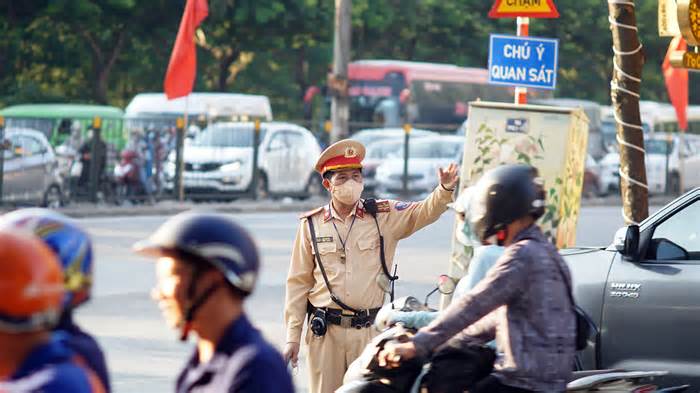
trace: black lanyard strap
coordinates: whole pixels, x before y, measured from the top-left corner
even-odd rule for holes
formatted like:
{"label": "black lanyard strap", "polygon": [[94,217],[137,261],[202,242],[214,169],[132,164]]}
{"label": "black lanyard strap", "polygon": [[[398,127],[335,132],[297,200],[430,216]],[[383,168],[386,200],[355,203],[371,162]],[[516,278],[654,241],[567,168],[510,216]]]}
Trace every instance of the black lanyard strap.
{"label": "black lanyard strap", "polygon": [[[350,226],[346,235],[345,239],[342,238],[341,234],[340,234],[336,225],[332,218],[331,217],[331,222],[333,226],[341,244],[343,249],[343,259],[346,255],[346,245],[347,241],[349,238],[357,216],[357,214],[354,214]],[[329,203],[329,210],[331,209],[331,205]]]}

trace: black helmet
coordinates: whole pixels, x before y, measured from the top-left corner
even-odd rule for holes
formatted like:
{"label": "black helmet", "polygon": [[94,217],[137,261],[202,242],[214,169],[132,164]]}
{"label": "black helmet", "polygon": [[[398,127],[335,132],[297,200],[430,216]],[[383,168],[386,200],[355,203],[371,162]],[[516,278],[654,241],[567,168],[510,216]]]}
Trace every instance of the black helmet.
{"label": "black helmet", "polygon": [[487,171],[475,186],[470,204],[472,214],[470,220],[475,233],[482,242],[492,236],[517,219],[530,215],[535,219],[543,216],[545,194],[542,181],[538,176],[537,168],[527,165],[505,165]]}
{"label": "black helmet", "polygon": [[161,225],[147,240],[137,243],[134,247],[135,251],[144,255],[156,257],[172,251],[178,251],[204,261],[212,265],[222,273],[230,284],[246,295],[252,292],[258,277],[259,265],[259,258],[257,248],[252,238],[246,230],[231,219],[218,214],[206,213],[185,212],[174,216]]}

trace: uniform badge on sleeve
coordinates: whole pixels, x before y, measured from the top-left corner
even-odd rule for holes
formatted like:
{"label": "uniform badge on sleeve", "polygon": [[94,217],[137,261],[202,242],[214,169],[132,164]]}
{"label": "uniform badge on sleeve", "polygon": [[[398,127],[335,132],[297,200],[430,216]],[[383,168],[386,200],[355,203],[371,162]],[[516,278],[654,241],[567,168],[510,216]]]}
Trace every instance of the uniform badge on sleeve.
{"label": "uniform badge on sleeve", "polygon": [[390,202],[387,200],[377,200],[376,204],[377,206],[377,211],[381,213],[386,213],[390,212]]}
{"label": "uniform badge on sleeve", "polygon": [[406,209],[411,206],[412,203],[410,202],[397,202],[394,206],[397,211],[401,211]]}

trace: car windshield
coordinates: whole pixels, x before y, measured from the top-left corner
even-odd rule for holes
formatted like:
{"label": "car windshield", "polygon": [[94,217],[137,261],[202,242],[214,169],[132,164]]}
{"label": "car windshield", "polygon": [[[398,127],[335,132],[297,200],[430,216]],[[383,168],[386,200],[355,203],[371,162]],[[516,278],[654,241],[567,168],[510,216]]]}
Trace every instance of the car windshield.
{"label": "car windshield", "polygon": [[221,125],[213,125],[208,127],[196,135],[190,145],[205,147],[252,147],[253,135],[253,131],[252,127]]}
{"label": "car windshield", "polygon": [[[403,130],[393,130],[389,131],[385,130],[364,130],[356,133],[349,138],[353,139],[361,143],[367,147],[371,144],[389,139],[394,140],[399,140],[403,141],[404,135]],[[423,137],[425,136],[438,135],[434,132],[425,130],[415,129],[411,131],[411,137]]]}
{"label": "car windshield", "polygon": [[669,155],[672,152],[675,145],[675,141],[673,141],[669,144],[667,140],[659,139],[647,139],[645,142],[645,149],[647,154],[667,155],[667,148],[670,147],[668,151]]}
{"label": "car windshield", "polygon": [[367,158],[372,159],[385,159],[391,156],[403,156],[403,142],[395,141],[397,142],[391,142],[380,142],[371,144],[368,149]]}
{"label": "car windshield", "polygon": [[37,130],[42,132],[47,138],[51,137],[53,128],[56,121],[53,119],[31,118],[8,118],[6,126],[9,128],[25,128]]}
{"label": "car windshield", "polygon": [[409,152],[410,158],[429,159],[456,159],[461,149],[460,144],[454,142],[440,141],[438,142],[410,144]]}

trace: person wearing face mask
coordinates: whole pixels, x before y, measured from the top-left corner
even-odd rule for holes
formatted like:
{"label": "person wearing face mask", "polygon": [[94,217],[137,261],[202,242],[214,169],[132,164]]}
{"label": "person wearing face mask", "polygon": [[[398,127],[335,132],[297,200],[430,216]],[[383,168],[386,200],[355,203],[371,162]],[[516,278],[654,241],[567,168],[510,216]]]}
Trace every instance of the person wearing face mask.
{"label": "person wearing face mask", "polygon": [[362,162],[366,150],[361,143],[351,140],[343,140],[328,147],[317,160],[316,170],[323,178],[323,184],[331,196],[328,204],[303,214],[293,247],[286,289],[285,317],[287,342],[284,353],[285,359],[296,368],[304,322],[308,321],[305,342],[308,346],[309,388],[311,393],[329,393],[335,391],[341,384],[348,365],[360,355],[375,333],[370,327],[390,288],[391,274],[397,242],[437,220],[447,209],[458,180],[456,164],[438,170],[439,185],[425,200],[418,202],[404,202],[388,200],[360,200],[363,189]]}
{"label": "person wearing face mask", "polygon": [[[455,210],[457,223],[456,234],[456,240],[462,250],[460,251],[469,261],[467,274],[460,279],[453,293],[452,302],[456,301],[465,295],[483,279],[503,253],[505,247],[494,244],[483,244],[476,236],[472,227],[469,222],[471,216],[469,205],[474,189],[470,187],[462,190],[458,198],[450,207]],[[410,328],[418,329],[426,326],[438,317],[441,312],[435,311],[406,311],[392,310],[388,314],[378,316],[377,322],[378,326],[390,326],[399,322]],[[495,348],[495,342],[491,341],[489,345]]]}
{"label": "person wearing face mask", "polygon": [[460,387],[472,393],[564,392],[574,364],[577,337],[576,318],[571,291],[571,277],[565,261],[544,235],[535,221],[544,214],[546,194],[536,168],[525,165],[505,165],[487,171],[476,184],[471,207],[470,222],[478,238],[483,242],[494,241],[507,248],[481,282],[464,296],[450,305],[437,319],[404,343],[388,343],[378,355],[378,365],[393,368],[413,358],[427,360],[446,346],[460,346],[481,343],[495,339],[501,356],[496,360],[492,373],[472,386]]}

